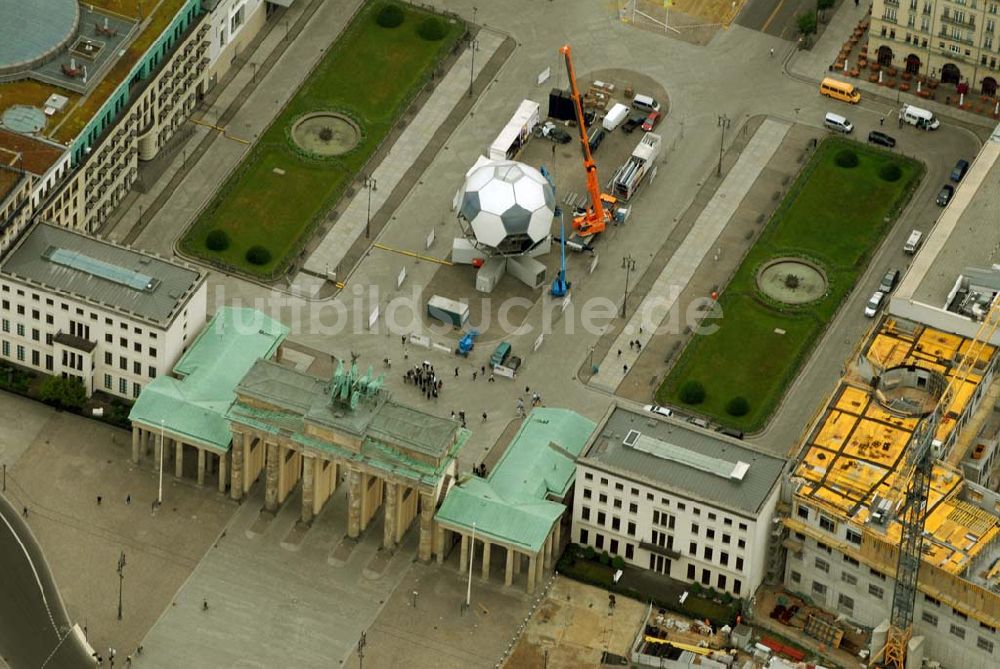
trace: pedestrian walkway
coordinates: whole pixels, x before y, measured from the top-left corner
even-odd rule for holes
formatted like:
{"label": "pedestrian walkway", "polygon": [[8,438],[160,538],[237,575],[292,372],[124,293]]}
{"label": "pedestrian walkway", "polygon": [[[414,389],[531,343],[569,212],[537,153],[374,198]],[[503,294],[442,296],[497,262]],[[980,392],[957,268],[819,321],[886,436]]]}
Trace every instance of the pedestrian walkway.
{"label": "pedestrian walkway", "polygon": [[641,353],[628,344],[636,340],[644,347],[674,307],[680,292],[676,288],[686,286],[703,259],[708,255],[719,236],[761,172],[777,150],[791,126],[786,122],[769,119],[763,122],[726,177],[713,198],[704,209],[681,245],[666,264],[651,288],[618,336],[600,365],[599,370],[590,380],[590,385],[608,392],[614,392]]}
{"label": "pedestrian walkway", "polygon": [[[295,276],[294,285],[301,286],[317,285],[317,276],[326,277],[330,271],[337,271],[346,254],[365,231],[371,212],[377,211],[388,198],[463,96],[468,94],[472,52],[465,49],[391,149],[371,175],[377,184],[375,190],[360,189],[347,206],[339,219],[305,263],[304,271]],[[475,77],[485,67],[504,40],[504,35],[484,29],[477,34],[478,49],[475,58]],[[351,268],[339,268],[345,272]]]}

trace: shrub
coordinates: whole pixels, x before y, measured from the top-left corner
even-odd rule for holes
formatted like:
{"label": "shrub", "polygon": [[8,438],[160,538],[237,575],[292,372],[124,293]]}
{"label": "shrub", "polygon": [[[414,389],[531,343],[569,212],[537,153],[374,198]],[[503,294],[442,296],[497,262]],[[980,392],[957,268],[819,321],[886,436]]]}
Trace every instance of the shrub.
{"label": "shrub", "polygon": [[816,32],[817,26],[817,16],[815,11],[810,11],[798,16],[797,20],[797,24],[799,32],[804,35],[808,35]]}
{"label": "shrub", "polygon": [[611,565],[614,569],[619,570],[625,568],[625,560],[620,556],[615,555],[611,560]]}
{"label": "shrub", "polygon": [[86,391],[82,383],[74,378],[65,378],[52,376],[45,379],[39,387],[39,399],[46,403],[63,408],[77,410],[81,409],[86,402]]}
{"label": "shrub", "polygon": [[394,3],[386,3],[379,11],[376,18],[377,24],[384,28],[395,28],[399,26],[403,23],[405,16],[401,7]]}
{"label": "shrub", "polygon": [[599,557],[599,562],[604,565],[609,565],[611,561],[610,557],[607,551],[603,551]]}
{"label": "shrub", "polygon": [[842,168],[855,168],[858,164],[858,156],[853,150],[847,149],[843,149],[835,155],[835,164]]}
{"label": "shrub", "polygon": [[880,168],[878,173],[880,178],[888,182],[894,182],[899,180],[902,175],[902,170],[896,163],[887,163]]}
{"label": "shrub", "polygon": [[323,126],[319,131],[318,135],[320,139],[325,142],[329,142],[333,138],[334,134],[332,129],[328,126]]}
{"label": "shrub", "polygon": [[224,230],[218,229],[213,230],[207,235],[205,243],[207,248],[212,251],[219,252],[223,251],[230,246],[230,239],[227,233]]}
{"label": "shrub", "polygon": [[245,258],[251,264],[260,266],[265,265],[271,261],[271,252],[263,246],[255,245],[250,248],[246,253]]}
{"label": "shrub", "polygon": [[417,32],[420,37],[427,41],[440,41],[447,35],[447,29],[444,23],[438,17],[428,17],[421,22],[417,28]]}
{"label": "shrub", "polygon": [[679,390],[679,396],[682,402],[692,405],[699,404],[704,401],[706,394],[705,388],[700,382],[693,380],[689,380],[682,384]]}
{"label": "shrub", "polygon": [[584,556],[586,559],[591,561],[595,559],[596,555],[595,549],[592,546],[588,545],[584,548]]}
{"label": "shrub", "polygon": [[726,406],[726,412],[730,415],[735,417],[744,416],[749,412],[750,406],[748,400],[740,395],[729,400]]}
{"label": "shrub", "polygon": [[703,588],[700,582],[693,582],[691,585],[691,591],[696,595],[700,596],[703,590]]}
{"label": "shrub", "polygon": [[721,597],[722,603],[727,606],[731,605],[734,599],[732,595],[728,592],[724,592]]}
{"label": "shrub", "polygon": [[790,273],[785,276],[783,283],[786,287],[793,290],[798,288],[800,284],[800,278],[794,274]]}

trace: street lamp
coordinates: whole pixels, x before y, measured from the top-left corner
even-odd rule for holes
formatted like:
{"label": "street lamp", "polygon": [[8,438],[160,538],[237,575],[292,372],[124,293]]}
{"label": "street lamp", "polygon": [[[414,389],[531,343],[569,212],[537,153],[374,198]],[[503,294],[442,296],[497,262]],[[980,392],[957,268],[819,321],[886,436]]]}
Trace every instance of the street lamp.
{"label": "street lamp", "polygon": [[476,527],[476,523],[473,521],[472,529],[472,533],[470,545],[469,562],[469,578],[467,587],[466,608],[467,610],[469,608],[471,600],[471,587],[472,581],[473,561],[475,549],[474,543],[475,541]]}
{"label": "street lamp", "polygon": [[159,463],[159,473],[157,506],[162,506],[162,494],[163,472],[163,467],[164,449],[165,445],[164,440],[164,432],[165,420],[161,419]]}
{"label": "street lamp", "polygon": [[371,205],[372,192],[377,189],[377,180],[369,176],[364,177],[363,186],[368,189],[368,200],[366,224],[365,235],[366,239],[370,238]]}
{"label": "street lamp", "polygon": [[622,258],[622,267],[626,273],[625,288],[621,311],[621,317],[626,318],[626,309],[628,294],[629,281],[630,273],[635,270],[636,264],[635,259],[629,254]]}
{"label": "street lamp", "polygon": [[721,176],[721,169],[724,147],[725,130],[730,126],[731,120],[725,115],[720,115],[718,118],[718,125],[722,130],[720,145],[719,161],[718,163],[717,176]]}
{"label": "street lamp", "polygon": [[123,618],[123,606],[122,599],[123,587],[124,569],[126,565],[126,560],[125,551],[122,549],[117,566],[117,570],[119,577],[119,589],[118,612],[118,619],[120,622]]}
{"label": "street lamp", "polygon": [[366,633],[363,631],[357,645],[357,651],[359,659],[359,669],[362,669],[363,667],[364,650],[366,645]]}
{"label": "street lamp", "polygon": [[468,96],[471,98],[473,94],[474,72],[474,67],[475,53],[478,49],[479,43],[477,39],[472,39],[470,42],[471,57],[470,74],[470,82]]}

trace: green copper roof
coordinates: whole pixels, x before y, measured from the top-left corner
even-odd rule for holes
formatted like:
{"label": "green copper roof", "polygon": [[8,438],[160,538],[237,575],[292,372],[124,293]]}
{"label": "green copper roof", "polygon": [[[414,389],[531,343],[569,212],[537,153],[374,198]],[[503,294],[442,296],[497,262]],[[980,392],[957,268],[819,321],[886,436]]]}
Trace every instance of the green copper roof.
{"label": "green copper roof", "polygon": [[522,548],[526,552],[539,552],[552,527],[565,509],[564,505],[546,497],[563,498],[574,480],[575,462],[596,426],[593,422],[572,411],[564,409],[545,408],[533,410],[487,479],[472,477],[452,488],[436,515],[437,521],[470,531],[475,523],[475,533]]}
{"label": "green copper roof", "polygon": [[154,427],[161,425],[170,433],[191,439],[191,443],[202,444],[225,450],[230,448],[231,436],[226,414],[235,397],[234,390],[242,378],[258,359],[272,356],[289,332],[287,327],[254,309],[225,307],[219,310],[173,369],[175,377],[159,376],[146,386],[130,412],[130,420]]}

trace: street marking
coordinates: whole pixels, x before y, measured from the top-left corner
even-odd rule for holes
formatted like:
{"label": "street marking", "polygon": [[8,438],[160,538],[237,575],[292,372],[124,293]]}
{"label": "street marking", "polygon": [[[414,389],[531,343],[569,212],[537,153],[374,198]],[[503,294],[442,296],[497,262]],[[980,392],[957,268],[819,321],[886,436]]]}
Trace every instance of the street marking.
{"label": "street marking", "polygon": [[766,32],[768,28],[784,4],[785,0],[779,0],[779,1],[775,8],[769,16],[761,28],[761,32]]}
{"label": "street marking", "polygon": [[375,248],[391,252],[397,253],[402,255],[440,264],[446,266],[453,266],[453,262],[446,260],[432,257],[401,249],[394,248],[377,242],[371,245]]}

